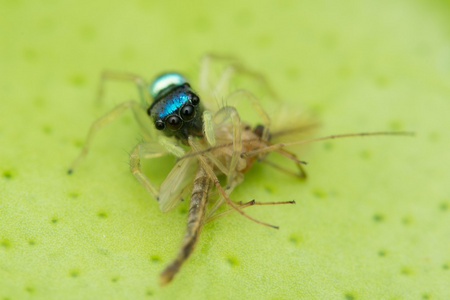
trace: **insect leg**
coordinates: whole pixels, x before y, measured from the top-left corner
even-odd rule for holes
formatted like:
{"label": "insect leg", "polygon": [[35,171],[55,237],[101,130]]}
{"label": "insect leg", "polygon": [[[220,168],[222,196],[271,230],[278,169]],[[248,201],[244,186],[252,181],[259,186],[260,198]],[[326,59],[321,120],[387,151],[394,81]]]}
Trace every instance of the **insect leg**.
{"label": "insect leg", "polygon": [[299,169],[299,173],[294,172],[283,167],[277,164],[267,160],[264,159],[260,161],[280,171],[292,176],[297,177],[301,179],[305,179],[307,177],[306,173],[301,165],[297,164],[297,165]]}
{"label": "insect leg", "polygon": [[[260,221],[248,215],[239,208],[234,202],[230,200],[227,194],[224,190],[220,184],[220,182],[214,172],[213,169],[208,162],[206,157],[200,154],[197,158],[201,164],[201,168],[205,170],[209,177],[212,181],[221,195],[225,200],[228,205],[229,205],[243,216],[256,223],[277,229],[280,228],[279,227]],[[193,149],[197,151],[196,147],[196,143],[191,136],[189,139],[189,144]]]}
{"label": "insect leg", "polygon": [[[270,202],[256,202],[255,200],[251,200],[251,201],[244,203],[240,203],[238,204],[240,209],[243,209],[251,206],[260,205],[260,206],[265,205],[274,205],[291,204],[295,204],[295,201],[290,201]],[[217,219],[227,214],[236,211],[232,208],[222,212],[210,217],[206,217],[205,224]]]}
{"label": "insect leg", "polygon": [[276,149],[274,151],[284,156],[293,161],[296,165],[300,173],[296,173],[289,170],[281,166],[270,161],[266,160],[266,158],[261,159],[260,161],[269,165],[279,170],[288,174],[302,179],[306,179],[307,177],[306,171],[304,169],[302,165],[307,163],[299,160],[295,154],[288,151],[284,149]]}

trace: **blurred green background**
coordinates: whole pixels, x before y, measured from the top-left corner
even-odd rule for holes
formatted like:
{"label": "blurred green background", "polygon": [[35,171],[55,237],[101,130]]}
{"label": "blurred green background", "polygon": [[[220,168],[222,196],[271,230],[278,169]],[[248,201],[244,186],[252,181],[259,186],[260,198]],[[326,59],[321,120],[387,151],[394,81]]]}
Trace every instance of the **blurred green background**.
{"label": "blurred green background", "polygon": [[[446,1],[393,0],[369,1],[243,1],[231,3],[207,1],[40,1],[0,0],[0,299],[310,299],[450,299],[450,193],[448,169],[450,161],[449,117],[450,105],[450,4]],[[128,171],[128,153],[141,137],[130,112],[100,131],[89,156],[73,176],[66,176],[67,167],[79,152],[90,124],[115,104],[138,97],[132,84],[109,84],[104,105],[96,106],[94,99],[100,72],[106,69],[134,72],[150,79],[166,70],[180,70],[196,81],[200,57],[207,52],[236,55],[250,68],[263,72],[292,112],[306,111],[314,114],[322,125],[316,135],[385,130],[416,130],[417,138],[392,137],[358,138],[307,145],[302,159],[308,160],[308,180],[303,183],[263,166],[256,166],[232,195],[235,201],[296,200],[297,206],[252,208],[247,211],[257,218],[280,226],[279,232],[250,222],[234,213],[205,226],[195,252],[169,287],[159,288],[157,275],[177,252],[185,227],[187,202],[165,215]],[[169,157],[146,168],[160,180],[174,162]]]}

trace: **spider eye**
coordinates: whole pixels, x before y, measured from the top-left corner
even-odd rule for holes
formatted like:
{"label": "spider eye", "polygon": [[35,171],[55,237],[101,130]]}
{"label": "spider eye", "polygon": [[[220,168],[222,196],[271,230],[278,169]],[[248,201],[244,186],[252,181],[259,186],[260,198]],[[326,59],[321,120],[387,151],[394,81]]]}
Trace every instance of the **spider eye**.
{"label": "spider eye", "polygon": [[182,125],[182,121],[180,117],[176,116],[170,116],[170,117],[166,119],[166,123],[167,127],[171,129],[171,130],[175,130],[179,129]]}
{"label": "spider eye", "polygon": [[159,120],[158,119],[155,123],[155,126],[157,130],[163,130],[165,127],[165,125],[163,121]]}
{"label": "spider eye", "polygon": [[194,118],[195,114],[195,110],[193,106],[191,105],[185,105],[181,110],[181,116],[183,120],[188,121],[192,120]]}
{"label": "spider eye", "polygon": [[193,94],[191,99],[191,103],[194,105],[198,105],[200,101],[199,97],[197,95]]}

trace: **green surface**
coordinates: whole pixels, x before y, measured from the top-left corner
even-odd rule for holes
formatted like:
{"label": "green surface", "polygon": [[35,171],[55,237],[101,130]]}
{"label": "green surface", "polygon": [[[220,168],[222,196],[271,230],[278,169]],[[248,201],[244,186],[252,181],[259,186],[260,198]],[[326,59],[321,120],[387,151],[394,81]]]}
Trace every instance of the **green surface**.
{"label": "green surface", "polygon": [[[449,114],[450,108],[450,9],[447,1],[253,1],[229,4],[189,1],[170,4],[145,1],[96,1],[90,4],[78,1],[0,1],[0,299],[234,299],[448,299],[450,295],[450,195],[448,168],[450,161]],[[205,226],[197,249],[170,286],[159,288],[157,275],[176,254],[185,226],[187,202],[165,215],[128,171],[128,153],[141,136],[130,112],[100,132],[88,157],[73,176],[65,175],[70,162],[78,154],[90,124],[115,104],[138,97],[133,86],[124,84],[109,84],[106,102],[98,108],[93,101],[100,72],[105,69],[130,71],[150,78],[165,70],[181,70],[194,79],[198,73],[198,60],[206,52],[236,54],[249,66],[266,74],[291,111],[303,109],[314,113],[323,125],[317,135],[380,130],[415,130],[417,138],[382,137],[334,141],[309,145],[302,159],[308,160],[308,180],[304,183],[259,165],[247,175],[245,181],[232,196],[237,201],[296,200],[297,206],[260,207],[247,210],[255,217],[280,226],[278,231],[254,224],[234,213]],[[146,169],[161,180],[174,161],[169,158]]]}

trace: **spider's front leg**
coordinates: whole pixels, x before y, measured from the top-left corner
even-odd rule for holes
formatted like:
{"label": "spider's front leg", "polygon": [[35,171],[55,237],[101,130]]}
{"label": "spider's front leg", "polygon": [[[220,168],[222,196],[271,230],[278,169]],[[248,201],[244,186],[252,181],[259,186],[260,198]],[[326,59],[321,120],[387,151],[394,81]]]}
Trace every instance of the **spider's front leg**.
{"label": "spider's front leg", "polygon": [[141,128],[145,128],[147,126],[141,122],[144,122],[138,117],[144,110],[140,105],[140,104],[134,101],[128,101],[120,104],[115,107],[110,111],[106,114],[95,121],[91,126],[89,131],[85,142],[81,152],[77,158],[74,161],[71,166],[68,170],[68,174],[72,174],[79,164],[85,157],[89,151],[93,138],[96,132],[101,128],[118,117],[120,115],[128,109],[132,109],[135,117]]}
{"label": "spider's front leg", "polygon": [[130,171],[144,188],[158,201],[161,211],[166,212],[174,207],[180,201],[187,190],[186,189],[191,178],[193,167],[192,163],[193,159],[187,159],[179,161],[173,168],[159,187],[152,183],[148,177],[144,173],[141,168],[141,162],[142,158],[149,159],[157,158],[170,153],[176,157],[182,157],[185,153],[183,149],[174,141],[161,135],[157,141],[140,143],[134,147],[130,154]]}
{"label": "spider's front leg", "polygon": [[156,187],[141,170],[141,157],[149,158],[153,158],[160,157],[167,154],[167,151],[161,151],[159,146],[154,143],[140,143],[136,145],[130,154],[129,162],[130,164],[130,171],[144,188],[159,202],[159,187]]}
{"label": "spider's front leg", "polygon": [[100,102],[102,101],[104,95],[105,85],[106,81],[110,81],[114,80],[123,81],[133,82],[137,87],[140,98],[141,104],[144,106],[148,106],[152,102],[151,98],[147,89],[148,88],[148,84],[145,79],[138,75],[131,73],[115,71],[103,71],[101,75],[100,81],[97,92],[97,101]]}

